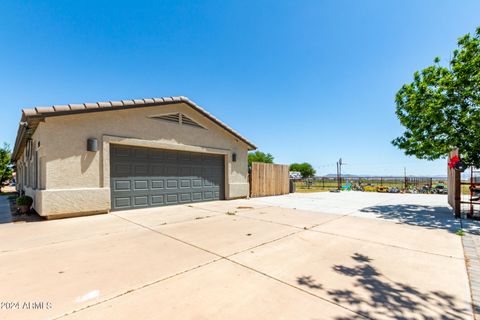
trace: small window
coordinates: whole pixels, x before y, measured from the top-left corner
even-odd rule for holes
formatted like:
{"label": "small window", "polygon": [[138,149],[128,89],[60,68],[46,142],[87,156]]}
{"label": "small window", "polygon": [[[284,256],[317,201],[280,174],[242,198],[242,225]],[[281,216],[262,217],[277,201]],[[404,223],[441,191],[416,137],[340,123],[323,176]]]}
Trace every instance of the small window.
{"label": "small window", "polygon": [[26,153],[26,159],[29,160],[31,159],[32,147],[32,140],[27,140],[25,151]]}
{"label": "small window", "polygon": [[38,189],[39,187],[39,164],[38,151],[35,151],[34,162],[34,189]]}

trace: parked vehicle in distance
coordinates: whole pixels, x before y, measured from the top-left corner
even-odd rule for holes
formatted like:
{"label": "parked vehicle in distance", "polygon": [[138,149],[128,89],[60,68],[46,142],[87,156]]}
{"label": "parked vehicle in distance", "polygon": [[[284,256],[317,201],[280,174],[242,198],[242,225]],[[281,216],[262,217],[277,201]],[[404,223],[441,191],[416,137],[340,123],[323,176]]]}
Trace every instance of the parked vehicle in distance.
{"label": "parked vehicle in distance", "polygon": [[355,184],[352,186],[352,190],[355,191],[364,191],[364,187],[363,187],[359,184]]}
{"label": "parked vehicle in distance", "polygon": [[388,187],[381,185],[382,186],[377,186],[376,189],[377,192],[385,193],[388,192]]}
{"label": "parked vehicle in distance", "polygon": [[432,193],[439,194],[448,194],[448,189],[444,184],[440,183],[438,184],[436,184],[432,190]]}
{"label": "parked vehicle in distance", "polygon": [[419,193],[426,194],[431,193],[431,189],[430,185],[426,184],[424,185],[419,189]]}
{"label": "parked vehicle in distance", "polygon": [[388,192],[391,193],[399,193],[400,191],[400,189],[396,187],[390,187],[389,189],[388,187]]}
{"label": "parked vehicle in distance", "polygon": [[302,176],[300,172],[294,171],[290,171],[289,174],[289,178],[294,180],[298,180],[302,179]]}
{"label": "parked vehicle in distance", "polygon": [[371,185],[368,185],[363,188],[365,190],[363,191],[370,192],[376,192],[377,190],[377,188],[376,187]]}

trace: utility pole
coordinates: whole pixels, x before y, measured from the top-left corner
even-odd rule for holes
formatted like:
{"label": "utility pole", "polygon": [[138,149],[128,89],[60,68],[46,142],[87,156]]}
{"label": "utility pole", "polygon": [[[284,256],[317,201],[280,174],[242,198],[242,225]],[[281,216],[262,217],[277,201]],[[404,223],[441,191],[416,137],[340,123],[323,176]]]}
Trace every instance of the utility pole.
{"label": "utility pole", "polygon": [[342,163],[342,159],[341,157],[337,163],[337,186],[338,190],[341,190],[341,169]]}
{"label": "utility pole", "polygon": [[406,167],[404,167],[404,190],[407,190],[407,178]]}

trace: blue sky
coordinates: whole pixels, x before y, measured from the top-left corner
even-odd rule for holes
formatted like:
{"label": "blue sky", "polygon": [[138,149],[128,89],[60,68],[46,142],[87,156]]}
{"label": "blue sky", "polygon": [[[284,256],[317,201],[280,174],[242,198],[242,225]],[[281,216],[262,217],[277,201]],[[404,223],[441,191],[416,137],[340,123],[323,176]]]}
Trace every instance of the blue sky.
{"label": "blue sky", "polygon": [[391,175],[402,174],[405,166],[409,174],[422,175],[445,174],[446,162],[442,160],[432,162],[406,157],[389,142],[403,131],[394,113],[394,95],[404,83],[411,81],[413,72],[431,64],[436,55],[448,60],[458,37],[474,30],[479,24],[480,1],[335,1],[19,1],[3,0],[0,4],[0,88],[2,129],[0,139],[13,145],[20,115],[20,108],[57,104],[180,95],[187,96],[234,128],[255,143],[260,150],[273,153],[276,163],[311,162],[320,175],[334,172],[337,159],[341,156],[347,164],[344,168],[346,173]]}

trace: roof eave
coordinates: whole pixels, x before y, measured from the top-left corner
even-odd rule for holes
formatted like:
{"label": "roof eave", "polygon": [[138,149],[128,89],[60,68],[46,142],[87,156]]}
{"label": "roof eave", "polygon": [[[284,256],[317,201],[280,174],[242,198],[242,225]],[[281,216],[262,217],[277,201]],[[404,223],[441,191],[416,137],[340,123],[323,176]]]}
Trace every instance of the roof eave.
{"label": "roof eave", "polygon": [[[22,110],[22,117],[20,122],[26,122],[30,125],[31,120],[35,120],[33,126],[28,128],[33,135],[38,125],[38,122],[48,117],[95,112],[120,110],[143,107],[184,103],[188,105],[241,141],[247,145],[248,150],[255,150],[256,146],[239,134],[234,130],[212,115],[187,97],[181,96],[177,97],[156,98],[137,100],[129,100],[89,103],[80,104],[60,105],[48,107],[39,107],[32,109],[26,109]],[[24,144],[27,127],[21,124],[19,124],[15,146],[11,156],[13,161],[18,160]]]}

